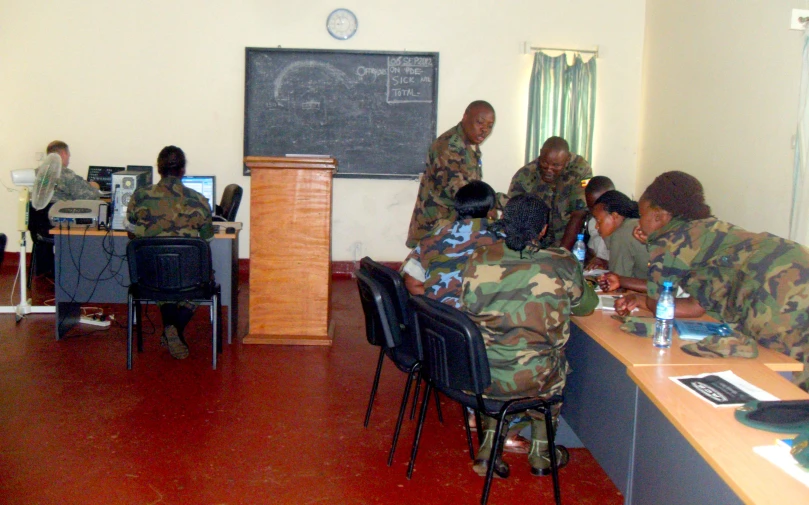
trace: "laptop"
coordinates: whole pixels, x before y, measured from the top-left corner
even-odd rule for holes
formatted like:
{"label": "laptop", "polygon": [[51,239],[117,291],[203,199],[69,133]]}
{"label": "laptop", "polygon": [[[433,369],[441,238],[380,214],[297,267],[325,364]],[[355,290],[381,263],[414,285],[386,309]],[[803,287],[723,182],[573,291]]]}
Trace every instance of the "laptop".
{"label": "laptop", "polygon": [[98,184],[102,194],[102,196],[109,196],[111,189],[112,174],[124,170],[124,167],[96,166],[88,166],[87,182],[94,182]]}

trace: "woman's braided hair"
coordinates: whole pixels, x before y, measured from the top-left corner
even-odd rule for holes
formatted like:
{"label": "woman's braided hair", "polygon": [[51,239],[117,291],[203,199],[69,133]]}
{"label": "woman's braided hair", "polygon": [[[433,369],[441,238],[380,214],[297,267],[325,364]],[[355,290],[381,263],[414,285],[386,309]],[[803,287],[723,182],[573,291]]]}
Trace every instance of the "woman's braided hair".
{"label": "woman's braided hair", "polygon": [[614,212],[626,218],[639,218],[638,204],[622,193],[616,190],[611,190],[602,194],[596,201],[594,206],[603,205],[606,212],[610,214]]}
{"label": "woman's braided hair", "polygon": [[545,203],[535,195],[527,194],[520,194],[511,198],[505,206],[503,218],[497,224],[498,231],[504,234],[506,246],[510,249],[520,252],[527,249],[529,253],[539,250],[539,235],[548,222],[549,209]]}
{"label": "woman's braided hair", "polygon": [[670,171],[657,176],[642,195],[640,200],[646,200],[654,206],[667,211],[674,217],[678,217],[687,220],[703,219],[711,216],[711,209],[705,202],[703,186],[696,178],[684,172],[678,171]]}

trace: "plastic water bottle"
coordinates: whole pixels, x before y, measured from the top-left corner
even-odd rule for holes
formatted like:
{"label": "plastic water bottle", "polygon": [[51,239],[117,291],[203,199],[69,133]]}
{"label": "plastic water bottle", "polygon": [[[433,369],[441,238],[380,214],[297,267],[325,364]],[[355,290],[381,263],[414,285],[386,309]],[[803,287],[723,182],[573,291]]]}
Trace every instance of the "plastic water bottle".
{"label": "plastic water bottle", "polygon": [[577,240],[575,243],[572,251],[574,255],[580,263],[584,263],[586,254],[586,246],[584,242],[584,234],[577,234]]}
{"label": "plastic water bottle", "polygon": [[663,284],[663,290],[658,299],[656,310],[656,314],[655,329],[653,339],[653,346],[661,348],[667,348],[671,346],[672,342],[672,331],[674,320],[674,310],[675,304],[672,289],[672,283],[666,280]]}

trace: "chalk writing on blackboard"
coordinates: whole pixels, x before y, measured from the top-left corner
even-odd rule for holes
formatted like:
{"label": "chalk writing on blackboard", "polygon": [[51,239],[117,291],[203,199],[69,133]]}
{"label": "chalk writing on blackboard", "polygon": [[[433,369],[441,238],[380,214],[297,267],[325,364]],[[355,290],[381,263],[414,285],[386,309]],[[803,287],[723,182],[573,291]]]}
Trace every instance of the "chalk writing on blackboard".
{"label": "chalk writing on blackboard", "polygon": [[[406,53],[248,48],[246,64],[244,156],[282,156],[292,153],[332,155],[338,162],[337,177],[412,178],[423,172],[425,155],[435,135],[438,58],[437,53]],[[245,167],[245,175],[249,175],[249,168]]]}

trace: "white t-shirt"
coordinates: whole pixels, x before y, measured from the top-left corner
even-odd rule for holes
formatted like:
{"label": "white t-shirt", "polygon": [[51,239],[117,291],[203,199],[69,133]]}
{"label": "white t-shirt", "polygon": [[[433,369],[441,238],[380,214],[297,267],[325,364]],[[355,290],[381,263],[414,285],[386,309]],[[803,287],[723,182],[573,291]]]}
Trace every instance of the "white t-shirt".
{"label": "white t-shirt", "polygon": [[594,251],[597,257],[609,262],[609,251],[603,238],[599,234],[596,228],[596,220],[591,216],[588,220],[587,225],[590,238],[587,246]]}

